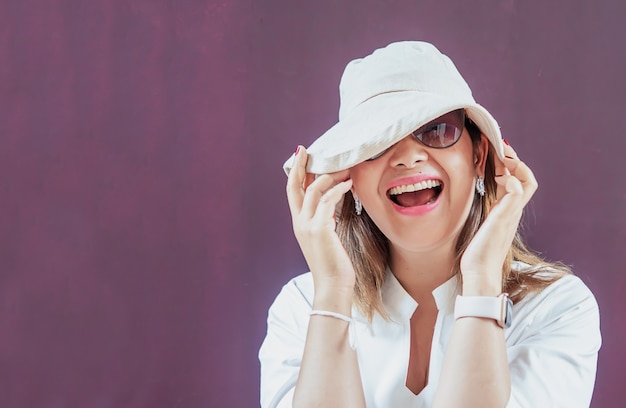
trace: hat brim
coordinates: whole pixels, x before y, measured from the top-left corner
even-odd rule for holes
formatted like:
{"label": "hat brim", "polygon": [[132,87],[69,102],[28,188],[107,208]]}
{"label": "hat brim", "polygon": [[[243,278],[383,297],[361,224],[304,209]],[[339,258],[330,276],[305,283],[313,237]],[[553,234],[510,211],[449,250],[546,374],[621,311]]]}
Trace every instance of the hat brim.
{"label": "hat brim", "polygon": [[[348,169],[376,155],[401,140],[415,130],[440,116],[457,109],[465,109],[468,117],[475,123],[493,146],[496,153],[500,159],[504,159],[504,147],[498,123],[486,109],[474,102],[471,96],[464,101],[457,97],[450,99],[437,94],[420,91],[402,91],[381,94],[369,99],[358,106],[311,144],[307,149],[309,156],[307,164],[307,172],[317,174],[326,174]],[[283,168],[288,175],[293,164],[294,154],[284,163]]]}

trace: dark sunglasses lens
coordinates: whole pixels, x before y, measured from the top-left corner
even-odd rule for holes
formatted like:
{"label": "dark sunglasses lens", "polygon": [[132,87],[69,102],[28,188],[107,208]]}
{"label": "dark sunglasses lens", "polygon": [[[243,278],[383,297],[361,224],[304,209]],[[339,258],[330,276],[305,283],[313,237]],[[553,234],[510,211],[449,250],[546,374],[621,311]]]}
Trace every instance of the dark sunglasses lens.
{"label": "dark sunglasses lens", "polygon": [[[444,123],[434,123],[425,128],[421,133],[413,132],[412,133],[420,142],[429,147],[436,148],[444,148],[452,146],[460,139],[464,125],[465,119],[465,112],[462,110],[458,110],[446,115],[442,120],[449,120],[458,124],[442,122]],[[368,159],[366,161],[376,160],[385,154],[390,149],[388,148]]]}
{"label": "dark sunglasses lens", "polygon": [[441,123],[439,124],[435,124],[418,134],[414,133],[415,137],[427,146],[435,148],[443,148],[451,146],[458,141],[463,131],[454,125],[449,123]]}

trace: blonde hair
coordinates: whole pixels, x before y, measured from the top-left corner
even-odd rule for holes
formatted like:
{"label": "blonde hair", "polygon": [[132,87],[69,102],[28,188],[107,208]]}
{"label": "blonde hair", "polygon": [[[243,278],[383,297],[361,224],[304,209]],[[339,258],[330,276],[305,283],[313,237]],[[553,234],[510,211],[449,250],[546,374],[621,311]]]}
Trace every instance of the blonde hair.
{"label": "blonde hair", "polygon": [[[337,233],[353,264],[356,274],[356,282],[354,290],[354,302],[361,312],[371,320],[376,312],[387,318],[387,314],[382,301],[382,289],[389,260],[389,241],[364,210],[356,216],[353,196],[349,191],[344,198],[338,218]],[[515,304],[523,299],[527,294],[540,291],[565,275],[572,273],[570,269],[562,263],[545,261],[524,244],[518,229],[502,268],[502,287],[504,292],[508,293]],[[496,198],[497,185],[495,179],[494,154],[490,144],[485,171],[485,196],[475,195],[469,214],[456,243],[456,255],[454,272],[459,274],[461,257],[489,213]],[[468,118],[465,125],[472,139],[475,149],[480,140],[480,131]],[[522,262],[523,269],[513,268],[513,261]]]}

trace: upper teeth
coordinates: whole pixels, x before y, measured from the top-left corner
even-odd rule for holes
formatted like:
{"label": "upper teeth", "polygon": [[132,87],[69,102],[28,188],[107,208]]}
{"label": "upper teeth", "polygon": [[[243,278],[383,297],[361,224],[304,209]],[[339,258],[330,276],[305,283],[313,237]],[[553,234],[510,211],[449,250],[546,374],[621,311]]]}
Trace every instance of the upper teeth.
{"label": "upper teeth", "polygon": [[441,185],[441,182],[436,180],[427,180],[413,184],[407,185],[402,185],[394,187],[389,190],[389,195],[398,195],[407,192],[413,192],[423,190],[429,188],[433,188]]}

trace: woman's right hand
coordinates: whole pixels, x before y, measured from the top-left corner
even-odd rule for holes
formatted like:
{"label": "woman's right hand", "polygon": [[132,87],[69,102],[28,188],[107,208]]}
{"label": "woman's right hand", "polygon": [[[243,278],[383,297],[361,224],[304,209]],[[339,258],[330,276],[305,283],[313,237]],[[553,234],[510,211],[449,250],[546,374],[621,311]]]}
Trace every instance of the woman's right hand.
{"label": "woman's right hand", "polygon": [[[346,178],[350,175],[348,170],[330,174],[317,175],[306,173],[306,166],[308,155],[304,147],[298,146],[293,166],[288,176],[287,189],[287,195],[292,218],[294,233],[313,276],[316,295],[316,299],[327,298],[337,305],[338,297],[351,302],[355,279],[355,274],[353,266],[336,232],[335,209],[345,193],[351,189],[352,180]],[[333,306],[327,303],[328,308]]]}

